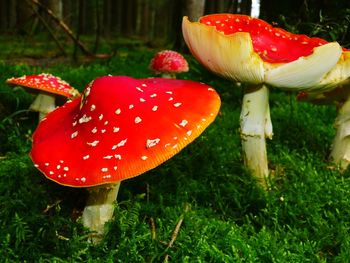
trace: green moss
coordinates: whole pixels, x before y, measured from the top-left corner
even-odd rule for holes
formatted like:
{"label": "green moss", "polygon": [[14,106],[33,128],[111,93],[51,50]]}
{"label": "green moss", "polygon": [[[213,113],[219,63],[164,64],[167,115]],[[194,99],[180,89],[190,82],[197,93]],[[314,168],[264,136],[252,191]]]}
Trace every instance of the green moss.
{"label": "green moss", "polygon": [[[309,105],[295,102],[293,94],[271,91],[271,110],[275,136],[268,144],[269,162],[276,177],[269,192],[261,191],[242,164],[239,134],[239,117],[242,92],[234,84],[210,74],[189,57],[191,72],[180,75],[182,78],[202,81],[216,87],[222,98],[222,108],[216,120],[198,139],[169,161],[139,177],[122,182],[114,219],[109,223],[107,235],[101,244],[95,247],[86,241],[88,232],[76,219],[84,204],[85,191],[61,186],[49,181],[34,168],[28,156],[31,135],[37,124],[37,115],[25,111],[33,98],[22,90],[7,87],[3,82],[6,78],[43,71],[50,72],[63,78],[80,90],[90,81],[98,76],[109,74],[147,77],[153,75],[148,69],[149,61],[155,51],[142,49],[135,49],[110,59],[77,66],[66,64],[60,64],[47,68],[1,64],[0,104],[6,106],[6,112],[0,116],[0,254],[5,262],[162,262],[167,256],[171,262],[345,262],[349,259],[350,243],[349,235],[350,187],[349,172],[342,174],[327,167],[326,159],[334,133],[333,124],[336,113],[332,107]],[[181,215],[185,216],[174,245],[168,249],[167,245]],[[186,205],[190,211],[184,213]],[[152,230],[151,221],[156,226]]]}

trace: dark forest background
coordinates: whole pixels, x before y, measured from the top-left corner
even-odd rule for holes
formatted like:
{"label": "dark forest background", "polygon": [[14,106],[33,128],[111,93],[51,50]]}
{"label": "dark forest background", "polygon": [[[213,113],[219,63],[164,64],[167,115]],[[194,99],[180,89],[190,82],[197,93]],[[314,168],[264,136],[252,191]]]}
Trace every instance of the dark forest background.
{"label": "dark forest background", "polygon": [[[82,36],[92,36],[94,44],[91,48],[95,52],[99,49],[101,42],[108,40],[127,39],[141,42],[152,47],[162,47],[179,48],[183,47],[181,31],[181,19],[185,14],[195,21],[199,16],[211,13],[224,12],[250,14],[251,10],[251,0],[39,0],[0,0],[0,35],[16,35],[31,37],[41,33],[51,36],[51,41],[55,41],[62,51],[64,50],[64,41],[67,40],[77,44],[73,37],[77,40]],[[349,29],[350,19],[350,0],[345,0],[260,0],[260,18],[295,33],[302,33],[324,38],[330,41],[337,40],[345,47],[349,47],[350,37]],[[47,9],[52,11],[53,16],[47,14]],[[67,29],[71,32],[72,36],[67,35]],[[62,22],[66,26],[65,30],[62,26]]]}

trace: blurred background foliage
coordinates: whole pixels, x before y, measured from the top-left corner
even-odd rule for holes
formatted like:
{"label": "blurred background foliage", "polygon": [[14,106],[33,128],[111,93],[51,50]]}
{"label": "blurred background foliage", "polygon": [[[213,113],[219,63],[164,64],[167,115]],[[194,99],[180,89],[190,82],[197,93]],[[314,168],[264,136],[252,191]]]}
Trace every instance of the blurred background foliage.
{"label": "blurred background foliage", "polygon": [[[79,40],[91,53],[102,52],[115,52],[119,47],[145,45],[151,47],[166,47],[178,49],[184,49],[181,31],[181,19],[185,15],[196,21],[200,15],[223,12],[251,14],[252,3],[259,2],[260,8],[260,18],[293,32],[324,38],[329,41],[338,40],[344,47],[349,47],[350,37],[349,28],[350,12],[350,2],[346,0],[333,1],[329,0],[263,0],[259,1],[245,0],[39,0],[0,0],[0,32],[1,42],[10,42],[14,47],[11,52],[0,48],[0,52],[8,56],[21,55],[36,56],[35,50],[27,51],[20,48],[22,42],[30,45],[34,49],[40,45],[46,45],[50,50],[44,55],[51,56],[72,54],[76,55],[81,49],[78,44]],[[62,26],[63,22],[72,33],[71,38]],[[53,17],[47,14],[46,9],[52,10]],[[12,37],[17,37],[14,42]]]}

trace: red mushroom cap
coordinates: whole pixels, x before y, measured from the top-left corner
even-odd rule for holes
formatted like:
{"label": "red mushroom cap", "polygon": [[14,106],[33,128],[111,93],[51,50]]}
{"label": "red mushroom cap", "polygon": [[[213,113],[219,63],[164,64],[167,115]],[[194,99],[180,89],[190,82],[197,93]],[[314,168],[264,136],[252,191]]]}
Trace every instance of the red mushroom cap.
{"label": "red mushroom cap", "polygon": [[37,75],[23,75],[25,76],[15,78],[15,77],[6,80],[6,83],[9,84],[21,86],[29,88],[32,88],[37,90],[46,92],[61,95],[70,98],[76,97],[80,93],[65,81],[58,77],[46,73],[42,73]]}
{"label": "red mushroom cap", "polygon": [[243,15],[227,14],[212,14],[200,18],[199,22],[190,22],[187,16],[183,18],[182,27],[184,39],[194,57],[202,64],[216,74],[232,80],[252,84],[264,84],[292,91],[317,91],[327,87],[334,86],[335,82],[343,81],[348,76],[341,71],[347,66],[347,62],[343,60],[343,51],[338,42],[330,42],[317,38],[311,38],[304,35],[296,35],[279,28],[275,28],[262,20]]}
{"label": "red mushroom cap", "polygon": [[124,76],[107,76],[98,78],[88,85],[82,97],[67,103],[50,113],[39,125],[33,136],[33,145],[30,155],[36,167],[50,179],[60,184],[76,187],[86,187],[109,183],[114,183],[140,174],[155,167],[170,158],[195,139],[216,118],[220,105],[220,99],[217,93],[209,86],[194,81],[157,78],[143,79],[135,79]]}
{"label": "red mushroom cap", "polygon": [[151,70],[161,73],[165,72],[172,73],[176,73],[187,72],[189,69],[188,64],[186,60],[182,55],[177,52],[170,50],[166,50],[156,53],[156,54],[152,59],[149,66]]}
{"label": "red mushroom cap", "polygon": [[227,35],[233,34],[239,32],[249,32],[251,37],[254,49],[264,61],[271,63],[286,63],[296,60],[301,57],[310,55],[315,47],[329,43],[327,41],[316,37],[311,38],[305,35],[299,34],[294,34],[280,28],[275,28],[268,23],[260,19],[244,15],[230,14],[215,14],[202,17],[199,22],[210,26],[214,26],[217,30]]}

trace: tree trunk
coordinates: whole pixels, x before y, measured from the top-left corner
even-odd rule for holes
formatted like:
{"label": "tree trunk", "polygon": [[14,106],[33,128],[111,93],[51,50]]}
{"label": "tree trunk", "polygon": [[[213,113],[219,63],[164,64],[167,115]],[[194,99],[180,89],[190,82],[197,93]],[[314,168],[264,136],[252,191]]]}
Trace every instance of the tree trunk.
{"label": "tree trunk", "polygon": [[141,14],[140,33],[141,37],[142,37],[146,40],[150,39],[149,38],[150,20],[150,5],[149,0],[142,0],[140,4],[141,4],[141,10],[142,10]]}
{"label": "tree trunk", "polygon": [[16,8],[17,17],[16,22],[16,27],[19,32],[23,29],[24,25],[29,21],[29,19],[33,14],[31,7],[27,2],[23,1],[18,1],[20,2],[15,2],[17,3]]}
{"label": "tree trunk", "polygon": [[251,7],[250,15],[253,17],[254,17],[258,18],[260,15],[260,0],[252,0]]}
{"label": "tree trunk", "polygon": [[196,21],[200,18],[199,17],[203,16],[204,12],[205,4],[205,0],[186,0],[185,5],[185,10],[184,15],[189,17],[189,20],[192,21]]}
{"label": "tree trunk", "polygon": [[8,25],[8,20],[7,13],[8,15],[7,8],[7,4],[5,0],[0,0],[0,30],[3,31],[7,30],[9,28]]}
{"label": "tree trunk", "polygon": [[71,28],[74,22],[74,18],[76,14],[74,10],[75,10],[74,5],[71,1],[72,0],[62,0],[62,18],[65,23]]}

